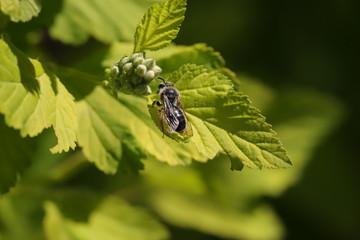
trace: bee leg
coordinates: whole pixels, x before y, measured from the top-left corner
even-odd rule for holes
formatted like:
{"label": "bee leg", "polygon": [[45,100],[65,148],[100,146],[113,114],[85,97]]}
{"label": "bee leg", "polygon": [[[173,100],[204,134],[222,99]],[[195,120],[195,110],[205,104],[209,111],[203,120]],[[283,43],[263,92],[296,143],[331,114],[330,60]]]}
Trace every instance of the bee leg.
{"label": "bee leg", "polygon": [[156,100],[154,101],[153,101],[152,106],[153,108],[155,104],[158,106],[162,106],[162,104],[157,100]]}
{"label": "bee leg", "polygon": [[178,101],[177,106],[183,110],[184,110],[184,106],[182,102]]}

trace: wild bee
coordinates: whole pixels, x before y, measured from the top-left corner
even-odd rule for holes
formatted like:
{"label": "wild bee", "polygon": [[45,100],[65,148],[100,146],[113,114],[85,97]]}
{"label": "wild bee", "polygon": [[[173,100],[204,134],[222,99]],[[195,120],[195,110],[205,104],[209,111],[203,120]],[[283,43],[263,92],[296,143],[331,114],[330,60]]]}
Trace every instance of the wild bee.
{"label": "wild bee", "polygon": [[158,94],[161,102],[155,100],[152,105],[154,106],[155,104],[160,107],[159,110],[159,122],[158,124],[163,133],[168,133],[170,134],[176,132],[183,134],[189,137],[193,136],[191,125],[186,116],[183,108],[183,104],[180,101],[180,94],[178,90],[174,86],[174,85],[168,82],[164,82],[158,85]]}

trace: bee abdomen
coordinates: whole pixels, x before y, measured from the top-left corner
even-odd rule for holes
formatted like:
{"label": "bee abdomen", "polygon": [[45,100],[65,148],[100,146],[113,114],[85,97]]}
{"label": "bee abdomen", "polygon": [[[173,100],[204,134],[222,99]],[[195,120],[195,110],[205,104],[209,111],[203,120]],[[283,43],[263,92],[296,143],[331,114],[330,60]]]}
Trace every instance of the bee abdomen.
{"label": "bee abdomen", "polygon": [[178,125],[177,129],[175,129],[176,132],[180,132],[184,130],[186,127],[186,120],[184,114],[180,108],[176,107],[175,106],[174,112],[176,117],[179,121],[179,125]]}

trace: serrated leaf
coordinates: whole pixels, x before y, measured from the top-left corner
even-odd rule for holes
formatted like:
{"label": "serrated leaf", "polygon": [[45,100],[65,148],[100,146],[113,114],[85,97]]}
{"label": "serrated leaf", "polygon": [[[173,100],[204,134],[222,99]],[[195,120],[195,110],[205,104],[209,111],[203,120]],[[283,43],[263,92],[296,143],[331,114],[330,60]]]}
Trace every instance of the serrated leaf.
{"label": "serrated leaf", "polygon": [[18,133],[14,130],[6,127],[2,117],[0,117],[0,135],[1,133],[0,142],[0,193],[6,193],[9,189],[9,188],[14,186],[21,172],[30,164],[31,154],[34,144],[27,138],[21,138]]}
{"label": "serrated leaf", "polygon": [[45,234],[48,240],[55,240],[70,239],[75,240],[79,239],[84,240],[107,239],[107,240],[118,239],[140,240],[144,239],[154,240],[167,239],[168,233],[166,229],[153,217],[144,211],[130,206],[125,202],[120,199],[113,197],[108,197],[92,212],[87,223],[82,223],[73,221],[64,217],[54,203],[50,202],[46,202],[44,206],[46,214],[44,221]]}
{"label": "serrated leaf", "polygon": [[67,151],[71,148],[74,149],[76,145],[77,112],[73,97],[62,84],[57,76],[45,70],[40,62],[33,59],[29,59],[12,46],[2,39],[0,39],[0,112],[5,115],[5,121],[10,126],[20,130],[23,137],[28,136],[32,137],[37,135],[42,132],[44,128],[53,127],[58,140],[58,144],[50,150],[54,153],[63,151]]}
{"label": "serrated leaf", "polygon": [[69,0],[64,0],[61,12],[56,16],[54,24],[50,29],[50,35],[54,38],[68,44],[78,45],[83,43],[91,36],[102,42],[109,43],[121,40],[132,40],[134,31],[138,22],[141,18],[143,13],[149,5],[149,1],[140,0],[136,1],[132,0],[104,0],[100,1],[96,0],[79,0],[75,1]]}
{"label": "serrated leaf", "polygon": [[26,22],[30,20],[34,17],[38,16],[39,12],[41,11],[41,7],[37,0],[0,0],[0,4],[1,10],[5,14],[10,16],[11,21],[16,22]]}
{"label": "serrated leaf", "polygon": [[244,165],[251,168],[270,168],[289,167],[291,164],[289,157],[270,125],[265,122],[265,119],[256,108],[250,106],[250,102],[247,96],[239,92],[232,91],[233,87],[231,81],[217,71],[209,71],[205,68],[201,66],[191,65],[185,65],[170,76],[167,81],[174,83],[181,93],[181,100],[183,103],[189,119],[193,126],[194,135],[192,139],[200,152],[209,158],[214,158],[218,152],[225,152],[231,160],[232,165],[232,169],[240,170]]}
{"label": "serrated leaf", "polygon": [[193,153],[191,144],[176,145],[177,143],[162,137],[162,135],[153,124],[147,111],[147,104],[145,99],[138,97],[122,94],[117,101],[104,90],[98,87],[84,99],[78,102],[79,109],[82,115],[80,118],[78,135],[79,145],[83,147],[84,154],[90,161],[95,163],[97,167],[107,173],[116,173],[118,164],[122,164],[121,144],[126,145],[127,149],[138,157],[132,160],[137,161],[146,155],[151,156],[162,162],[166,162],[171,165],[186,164],[190,162],[193,158],[200,160],[204,158]]}
{"label": "serrated leaf", "polygon": [[179,27],[184,19],[184,15],[186,10],[186,0],[170,0],[159,4],[155,4],[149,8],[147,12],[144,16],[140,24],[137,26],[134,38],[134,52],[139,52],[147,50],[157,50],[165,47],[170,44],[172,40],[176,37],[179,31]]}

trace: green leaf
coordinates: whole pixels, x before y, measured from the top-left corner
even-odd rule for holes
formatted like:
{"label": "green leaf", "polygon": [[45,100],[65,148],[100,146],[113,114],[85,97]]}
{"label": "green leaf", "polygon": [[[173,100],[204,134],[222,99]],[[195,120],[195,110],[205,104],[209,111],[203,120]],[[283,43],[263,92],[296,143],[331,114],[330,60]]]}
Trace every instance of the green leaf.
{"label": "green leaf", "polygon": [[217,71],[209,71],[205,68],[201,66],[191,65],[185,65],[176,71],[166,80],[175,84],[181,94],[181,100],[183,103],[188,117],[193,126],[194,135],[192,139],[200,152],[210,159],[220,152],[225,152],[230,159],[232,164],[231,168],[240,170],[244,165],[251,168],[270,168],[289,167],[291,164],[289,157],[270,125],[265,122],[265,119],[256,108],[250,106],[250,102],[247,96],[239,92],[232,91],[233,87],[231,81]]}
{"label": "green leaf", "polygon": [[150,204],[159,215],[166,221],[173,225],[183,228],[189,228],[219,236],[223,239],[262,239],[266,240],[277,239],[282,239],[283,231],[280,221],[273,210],[269,206],[262,204],[253,209],[246,212],[242,212],[237,209],[230,208],[214,201],[209,200],[209,196],[201,196],[183,193],[176,193],[169,191],[161,191],[152,195],[150,199]]}
{"label": "green leaf", "polygon": [[45,209],[46,213],[44,221],[45,234],[48,240],[57,240],[68,239],[75,240],[79,239],[83,240],[104,239],[111,240],[120,239],[139,240],[146,239],[153,240],[168,239],[168,232],[161,224],[150,215],[144,211],[130,206],[125,202],[118,198],[112,197],[107,197],[90,215],[87,223],[75,222],[62,216],[59,210],[53,202],[45,202]]}
{"label": "green leaf", "polygon": [[164,73],[170,73],[176,70],[183,65],[189,63],[205,66],[207,69],[212,70],[218,69],[219,70],[225,67],[225,62],[223,58],[220,53],[216,51],[212,48],[203,43],[200,43],[189,46],[177,45],[171,45],[165,49],[159,50],[148,55],[156,59],[159,66],[163,69]]}
{"label": "green leaf", "polygon": [[[294,185],[301,179],[303,171],[307,165],[309,160],[313,158],[314,151],[334,129],[345,116],[344,106],[336,99],[328,95],[308,89],[300,89],[284,88],[273,91],[271,95],[268,95],[266,103],[261,100],[257,104],[272,121],[280,138],[285,145],[296,167],[282,171],[261,171],[263,172],[249,171],[243,172],[240,177],[232,180],[232,186],[236,187],[239,181],[245,183],[242,188],[242,191],[256,196],[265,194],[276,197],[283,193],[285,190]],[[252,95],[267,95],[271,89],[266,88],[253,80],[251,82],[247,79],[242,79],[242,87]],[[253,179],[258,179],[254,183]]]}
{"label": "green leaf", "polygon": [[14,130],[7,127],[4,122],[2,116],[0,118],[0,131],[1,135],[0,140],[0,194],[8,191],[10,187],[12,187],[15,185],[20,173],[30,164],[31,153],[33,149],[34,145],[28,138],[21,138],[18,133]]}
{"label": "green leaf", "polygon": [[64,0],[61,12],[56,16],[54,24],[50,29],[50,35],[54,38],[68,44],[78,45],[83,43],[91,36],[102,42],[109,43],[121,40],[132,40],[134,31],[134,29],[149,5],[149,1],[139,0],[104,0],[100,1],[96,0],[79,0],[75,1],[69,0]]}
{"label": "green leaf", "polygon": [[[82,147],[85,155],[90,161],[95,163],[98,168],[107,173],[114,174],[117,170],[117,166],[121,165],[122,158],[121,145],[126,145],[128,151],[136,155],[132,161],[137,161],[145,156],[151,156],[162,162],[166,162],[171,165],[183,165],[188,163],[194,158],[200,161],[204,158],[196,153],[192,144],[185,144],[179,145],[171,140],[162,137],[162,134],[153,124],[147,111],[147,104],[145,99],[129,95],[121,94],[117,101],[101,88],[97,87],[94,91],[85,98],[77,103],[80,112],[78,137],[80,146]],[[125,162],[122,164],[130,164]]]}
{"label": "green leaf", "polygon": [[10,16],[11,21],[16,22],[25,22],[29,21],[34,17],[38,16],[39,13],[41,9],[41,7],[37,0],[0,0],[0,4],[1,10],[5,14]]}
{"label": "green leaf", "polygon": [[[234,239],[282,239],[283,231],[280,219],[276,216],[276,212],[260,200],[254,201],[253,196],[246,191],[244,195],[243,189],[253,182],[257,182],[256,178],[249,179],[244,179],[242,176],[247,173],[256,173],[263,174],[263,171],[243,171],[240,175],[236,172],[229,172],[224,159],[217,158],[204,164],[194,164],[188,167],[184,167],[178,166],[169,168],[168,166],[154,162],[147,165],[148,172],[144,176],[143,182],[146,187],[150,189],[149,196],[143,199],[165,221],[172,225],[182,228],[190,228],[202,232],[218,236],[219,238]],[[278,173],[278,171],[267,170],[273,172]]]}
{"label": "green leaf", "polygon": [[186,0],[170,0],[164,2],[160,4],[155,4],[149,8],[149,9],[142,19],[141,23],[137,26],[136,31],[134,38],[134,52],[139,52],[147,50],[157,50],[165,47],[170,44],[173,39],[177,36],[181,24],[184,19],[184,15],[186,10]]}
{"label": "green leaf", "polygon": [[41,63],[36,60],[27,58],[25,55],[2,39],[0,39],[0,113],[4,114],[6,123],[10,126],[20,130],[22,136],[35,136],[42,132],[44,128],[53,127],[58,140],[57,145],[50,149],[54,153],[76,148],[76,144],[77,112],[73,96],[65,88],[57,76],[50,72],[45,70]]}

